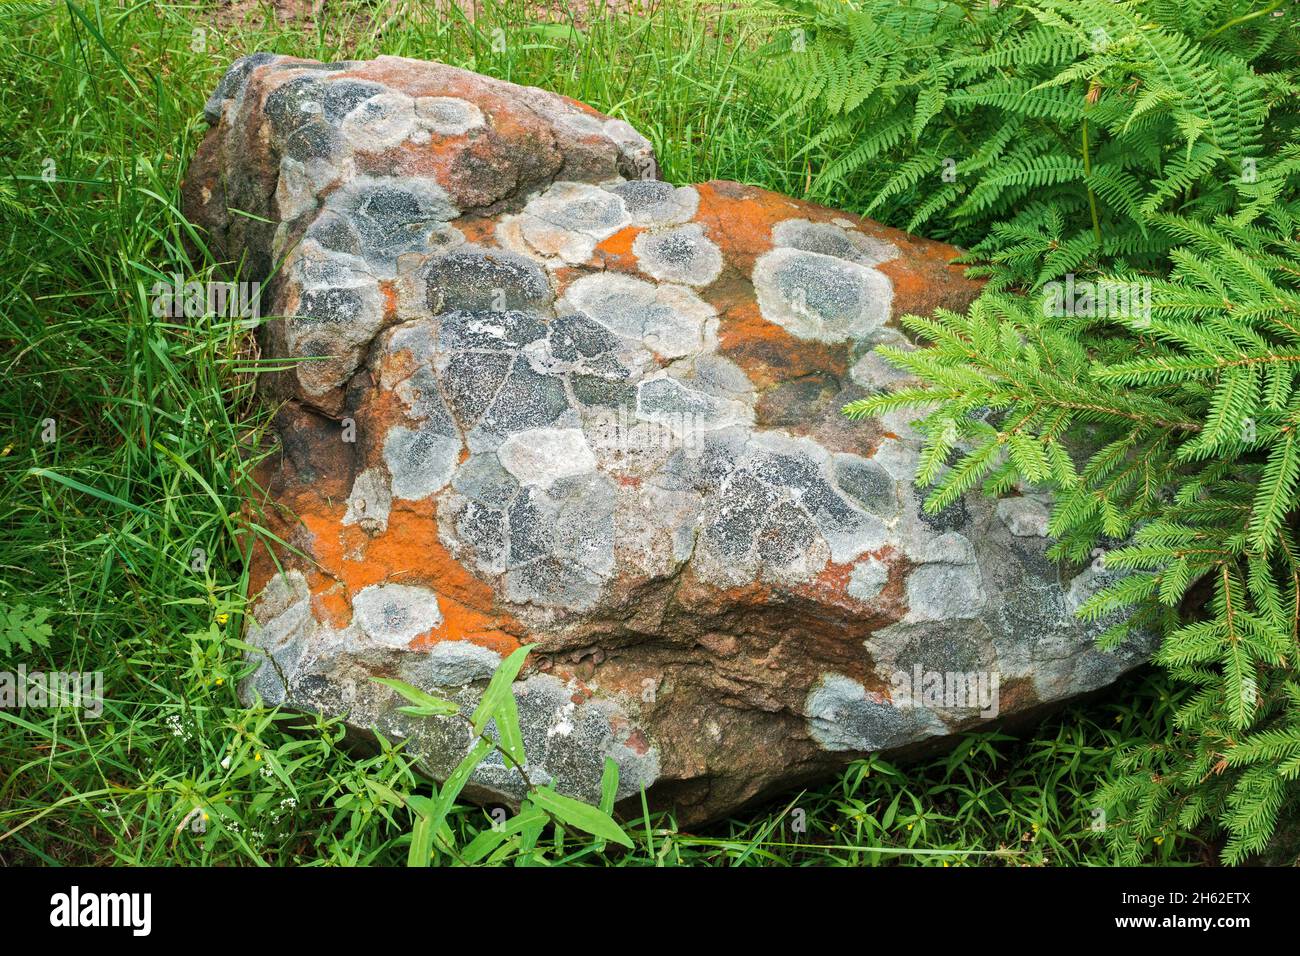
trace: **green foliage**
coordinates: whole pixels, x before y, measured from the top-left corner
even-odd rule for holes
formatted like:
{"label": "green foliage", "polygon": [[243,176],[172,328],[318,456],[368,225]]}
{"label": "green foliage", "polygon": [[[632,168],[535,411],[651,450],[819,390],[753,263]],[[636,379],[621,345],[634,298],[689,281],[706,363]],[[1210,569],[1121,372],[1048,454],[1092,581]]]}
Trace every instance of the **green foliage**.
{"label": "green foliage", "polygon": [[[548,785],[536,785],[527,775],[522,732],[512,685],[532,646],[524,645],[512,652],[497,668],[471,717],[464,716],[456,703],[435,697],[419,688],[396,679],[374,678],[375,682],[390,687],[414,705],[398,709],[413,716],[462,719],[469,725],[475,744],[431,798],[412,794],[405,800],[415,816],[407,862],[409,866],[427,866],[442,854],[448,861],[472,864],[511,853],[521,864],[535,861],[534,848],[545,827],[554,822],[632,849],[632,841],[610,815],[618,780],[617,764],[606,757],[602,807],[596,808],[558,793]],[[474,771],[493,750],[499,752],[508,767],[516,769],[526,793],[517,816],[477,835],[461,852],[446,818]],[[497,731],[495,739],[488,734],[489,724]]]}
{"label": "green foliage", "polygon": [[0,654],[31,653],[34,648],[48,647],[53,627],[46,622],[50,612],[48,608],[30,608],[22,603],[10,607],[0,606]]}
{"label": "green foliage", "polygon": [[[1112,646],[1136,628],[1155,628],[1165,640],[1155,660],[1192,693],[1172,716],[1174,734],[1122,752],[1100,796],[1111,809],[1108,837],[1120,859],[1139,860],[1172,835],[1195,828],[1226,831],[1223,859],[1236,863],[1261,850],[1300,788],[1295,525],[1300,468],[1295,365],[1300,359],[1297,223],[1300,219],[1300,38],[1293,4],[1266,0],[1005,0],[999,3],[770,0],[761,9],[776,29],[767,52],[787,67],[762,73],[787,102],[786,116],[802,117],[816,129],[804,153],[821,161],[813,191],[831,198],[856,193],[869,215],[967,245],[965,260],[989,285],[968,316],[910,317],[905,324],[930,349],[884,351],[918,383],[850,406],[850,415],[925,406],[920,484],[934,484],[928,505],[937,509],[974,490],[1006,495],[1023,482],[1056,489],[1051,528],[1058,558],[1079,563],[1103,555],[1105,566],[1127,574],[1080,611],[1108,622],[1102,646]],[[1062,292],[1078,285],[1093,298],[1062,308]]]}
{"label": "green foliage", "polygon": [[[911,406],[934,406],[920,422],[934,469],[917,477],[934,483],[926,508],[939,509],[976,487],[997,495],[1025,483],[1053,488],[1057,496],[1049,527],[1056,557],[1079,563],[1103,551],[1105,567],[1125,574],[1079,610],[1092,619],[1127,611],[1101,638],[1108,647],[1137,627],[1156,628],[1165,636],[1155,660],[1196,690],[1174,714],[1175,740],[1128,749],[1118,757],[1122,776],[1102,788],[1101,797],[1121,824],[1107,831],[1124,858],[1138,859],[1151,840],[1205,824],[1227,828],[1224,861],[1239,862],[1264,847],[1284,806],[1300,801],[1300,560],[1296,532],[1300,493],[1300,393],[1293,387],[1300,354],[1300,255],[1296,221],[1275,208],[1272,229],[1245,227],[1222,217],[1210,226],[1163,216],[1157,224],[1186,243],[1171,251],[1174,267],[1168,279],[1152,283],[1149,313],[1053,316],[1035,300],[988,292],[963,316],[945,312],[904,322],[930,348],[882,350],[923,384],[853,402],[845,411],[856,417]],[[1111,277],[1116,284],[1149,281],[1130,273]]]}
{"label": "green foliage", "polygon": [[805,150],[810,157],[830,154],[814,178],[814,194],[831,199],[854,197],[868,215],[966,245],[995,286],[1035,285],[1067,272],[1099,268],[1161,266],[1176,239],[1151,225],[1156,213],[1171,213],[1204,221],[1227,215],[1240,225],[1255,222],[1278,205],[1296,213],[1294,188],[1300,166],[1296,135],[1300,33],[1281,0],[1261,6],[1247,0],[1127,0],[1005,0],[997,4],[929,0],[768,0],[756,16],[776,20],[771,66],[760,73],[789,104],[783,117],[810,117],[814,130]]}

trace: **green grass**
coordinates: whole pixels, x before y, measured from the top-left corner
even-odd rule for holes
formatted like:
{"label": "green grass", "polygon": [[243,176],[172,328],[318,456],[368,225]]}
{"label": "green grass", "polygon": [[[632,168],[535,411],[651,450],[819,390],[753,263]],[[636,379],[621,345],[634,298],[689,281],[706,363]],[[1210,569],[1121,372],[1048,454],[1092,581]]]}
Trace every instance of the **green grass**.
{"label": "green grass", "polygon": [[[251,395],[256,365],[247,330],[226,320],[167,321],[150,314],[149,289],[174,273],[200,278],[212,265],[176,207],[185,164],[204,132],[200,106],[230,60],[258,48],[328,59],[394,54],[434,59],[572,95],[643,129],[659,150],[666,178],[684,182],[728,177],[800,195],[820,156],[801,155],[802,131],[770,128],[781,105],[765,102],[752,81],[754,39],[740,23],[668,1],[641,20],[596,19],[583,29],[529,24],[526,4],[485,5],[476,24],[414,12],[358,3],[331,4],[315,29],[280,25],[263,13],[250,24],[214,29],[206,6],[0,4],[0,333],[4,341],[0,410],[5,435],[0,453],[0,605],[47,608],[54,631],[49,648],[0,656],[0,666],[105,672],[106,709],[98,720],[70,710],[0,710],[0,864],[394,864],[404,862],[411,820],[404,796],[425,789],[397,747],[362,760],[342,749],[339,723],[240,707],[234,692],[246,583],[243,558],[257,529],[240,512],[253,446],[268,417]],[[990,733],[967,736],[954,752],[904,769],[874,758],[855,764],[838,781],[699,833],[683,833],[667,818],[626,820],[638,849],[605,851],[557,832],[539,862],[624,865],[1105,864],[1105,844],[1090,828],[1090,791],[1109,774],[1110,751],[1126,742],[1163,739],[1171,703],[1162,677],[1140,674],[1117,686],[1107,702],[1063,712],[1021,740]],[[1155,850],[1166,861],[1199,862],[1204,848],[1191,837]],[[467,838],[490,823],[483,810],[466,805],[453,818]],[[204,834],[180,827],[195,806],[209,814]],[[506,30],[507,51],[491,52],[491,29]],[[42,442],[43,423],[51,418],[57,440]]]}

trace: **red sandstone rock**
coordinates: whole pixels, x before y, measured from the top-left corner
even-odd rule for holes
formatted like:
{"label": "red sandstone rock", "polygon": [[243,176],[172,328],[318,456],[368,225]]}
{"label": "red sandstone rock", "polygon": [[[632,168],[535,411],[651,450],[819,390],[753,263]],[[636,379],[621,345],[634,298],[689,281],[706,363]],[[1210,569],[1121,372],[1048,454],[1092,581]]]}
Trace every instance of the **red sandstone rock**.
{"label": "red sandstone rock", "polygon": [[[271,497],[262,522],[295,549],[255,555],[251,591],[257,598],[249,638],[269,655],[243,692],[277,704],[343,716],[352,727],[405,738],[433,776],[446,775],[468,746],[462,722],[406,718],[392,692],[368,678],[394,675],[472,707],[499,658],[524,642],[537,645],[516,687],[531,777],[594,800],[606,755],[620,763],[624,798],[644,788],[687,823],[719,816],[758,796],[826,774],[868,751],[893,750],[1104,685],[1141,658],[1142,648],[1105,656],[1070,613],[1096,584],[1093,568],[1067,581],[1044,555],[1043,501],[1031,494],[924,515],[911,480],[918,441],[904,417],[849,424],[840,407],[900,377],[870,352],[879,342],[901,342],[899,315],[966,306],[977,290],[951,263],[955,250],[853,216],[733,182],[677,187],[658,180],[651,146],[629,126],[567,99],[434,64],[395,58],[329,65],[260,54],[235,63],[207,107],[212,125],[185,182],[186,212],[247,278],[273,277],[262,332],[263,356],[297,363],[263,381],[267,398],[286,402],[275,424],[279,446],[261,472]],[[476,773],[470,793],[507,801],[521,792],[516,774],[490,762]]]}

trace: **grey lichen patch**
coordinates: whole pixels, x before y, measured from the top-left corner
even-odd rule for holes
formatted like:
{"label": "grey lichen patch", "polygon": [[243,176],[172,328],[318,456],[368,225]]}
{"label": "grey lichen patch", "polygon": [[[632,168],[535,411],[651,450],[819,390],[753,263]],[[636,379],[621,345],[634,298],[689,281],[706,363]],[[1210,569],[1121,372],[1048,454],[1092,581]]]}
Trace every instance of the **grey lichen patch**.
{"label": "grey lichen patch", "polygon": [[[281,157],[280,173],[275,194],[276,207],[283,221],[294,220],[316,209],[318,195],[341,178],[345,171],[327,158],[319,155],[294,155],[298,151],[287,150]],[[282,238],[288,233],[282,225],[277,231],[277,235]],[[277,242],[277,247],[282,247],[282,242]]]}
{"label": "grey lichen patch", "polygon": [[428,588],[392,583],[367,586],[352,596],[352,605],[355,621],[365,635],[372,640],[389,646],[405,647],[417,636],[440,626],[443,618],[436,594]]}
{"label": "grey lichen patch", "polygon": [[403,670],[403,678],[420,686],[434,686],[440,688],[462,687],[477,681],[489,680],[501,661],[501,655],[491,650],[464,640],[444,640],[432,644],[425,655],[409,660]]}
{"label": "grey lichen patch", "polygon": [[876,752],[945,732],[945,726],[924,709],[901,700],[896,707],[881,695],[868,692],[862,684],[841,674],[829,673],[811,690],[805,704],[808,733],[826,751]]}
{"label": "grey lichen patch", "polygon": [[297,363],[293,374],[309,396],[320,396],[342,385],[362,362],[365,350],[384,324],[384,309],[376,278],[357,257],[329,251],[309,239],[300,245],[289,264],[291,316],[284,323],[284,345],[291,356],[310,360]]}
{"label": "grey lichen patch", "polygon": [[1075,576],[1063,593],[1043,589],[1034,593],[1060,616],[1057,626],[1014,631],[1027,654],[1025,665],[1039,699],[1048,700],[1104,686],[1149,657],[1158,645],[1158,638],[1153,631],[1140,630],[1131,634],[1116,648],[1104,652],[1094,642],[1105,630],[1122,619],[1122,611],[1109,614],[1080,627],[1077,612],[1084,602],[1103,589],[1114,586],[1125,574],[1094,563]]}
{"label": "grey lichen patch", "polygon": [[324,117],[331,122],[341,122],[361,105],[370,99],[386,92],[386,87],[378,83],[348,79],[329,79],[323,86],[321,97]]}
{"label": "grey lichen patch", "polygon": [[549,555],[508,570],[505,576],[505,595],[508,600],[521,605],[536,605],[546,608],[557,608],[566,611],[582,611],[593,607],[599,599],[604,583],[599,576],[563,558]]}
{"label": "grey lichen patch", "polygon": [[510,371],[485,412],[468,436],[470,451],[477,452],[496,448],[513,433],[556,424],[570,412],[569,400],[560,377],[535,371],[522,356],[516,356]]}
{"label": "grey lichen patch", "polygon": [[302,68],[275,88],[267,97],[264,112],[271,123],[273,134],[283,142],[296,130],[319,122],[337,128],[366,103],[378,96],[410,100],[405,95],[373,82],[322,76],[318,71]]}
{"label": "grey lichen patch", "polygon": [[[322,160],[340,172],[351,166],[355,155],[382,152],[408,140],[418,143],[429,143],[431,135],[460,136],[486,125],[480,108],[465,100],[449,97],[421,97],[417,99],[375,82],[322,75],[321,71],[304,66],[267,96],[265,112],[270,122],[272,135],[284,158],[297,161]],[[238,81],[236,75],[228,88],[233,92]],[[221,108],[211,103],[213,114]]]}
{"label": "grey lichen patch", "polygon": [[[534,782],[550,782],[564,792],[591,803],[599,803],[601,774],[606,756],[612,758],[620,769],[617,799],[633,796],[656,781],[660,773],[658,750],[653,745],[629,745],[638,734],[636,726],[616,702],[607,698],[594,698],[575,705],[574,695],[577,688],[549,675],[537,674],[513,685],[527,760],[525,771]],[[489,788],[512,802],[521,798],[525,791],[522,777],[498,755],[486,759],[471,778],[471,785]],[[495,726],[489,728],[488,735],[495,735]]]}
{"label": "grey lichen patch", "polygon": [[690,223],[679,227],[641,233],[633,242],[633,253],[637,257],[640,270],[657,280],[678,282],[694,286],[706,286],[715,281],[721,273],[722,257],[719,247],[706,237],[698,224]]}
{"label": "grey lichen patch", "polygon": [[297,636],[302,636],[314,623],[310,605],[310,591],[304,575],[299,571],[291,569],[273,576],[256,600],[249,633],[255,643],[264,648],[271,649],[284,645]]}
{"label": "grey lichen patch", "polygon": [[834,475],[837,486],[858,505],[872,514],[885,518],[891,518],[901,511],[901,503],[896,480],[880,462],[854,455],[841,454],[834,457]]}
{"label": "grey lichen patch", "polygon": [[512,433],[496,451],[502,466],[521,484],[530,484],[548,488],[559,480],[595,471],[596,459],[580,428],[537,428]]}
{"label": "grey lichen patch", "polygon": [[439,348],[445,352],[462,352],[477,351],[493,353],[512,353],[523,350],[546,337],[548,328],[544,320],[533,312],[517,310],[475,312],[458,310],[442,314],[439,320],[440,337]]}
{"label": "grey lichen patch", "polygon": [[869,602],[878,597],[888,580],[888,569],[884,563],[873,557],[867,557],[854,564],[847,587],[849,595],[863,602]]}
{"label": "grey lichen patch", "polygon": [[[358,253],[378,275],[392,276],[396,274],[397,258],[403,254],[427,251],[431,235],[460,214],[459,210],[452,204],[445,191],[435,180],[427,178],[386,176],[382,177],[357,176],[329,196],[324,209],[342,218],[355,236]],[[341,227],[331,222],[329,228],[337,232]]]}
{"label": "grey lichen patch", "polygon": [[[749,406],[754,405],[755,395],[753,384],[741,367],[729,359],[717,354],[704,354],[694,358],[690,365],[697,388],[709,394],[740,402]],[[676,364],[672,368],[677,369],[680,365]]]}
{"label": "grey lichen patch", "polygon": [[894,365],[877,351],[878,346],[886,346],[906,352],[914,350],[916,346],[899,330],[887,327],[875,331],[870,340],[871,348],[864,350],[850,368],[850,378],[853,383],[868,389],[880,389],[912,381],[911,373]]}
{"label": "grey lichen patch", "polygon": [[832,561],[846,564],[865,552],[879,549],[886,542],[887,528],[880,518],[857,507],[837,492],[830,480],[832,461],[830,454],[819,444],[807,438],[794,438],[775,431],[758,433],[750,444],[750,467],[756,475],[773,486],[786,489],[813,520],[830,548]]}
{"label": "grey lichen patch", "polygon": [[258,66],[269,64],[278,59],[278,55],[267,52],[258,52],[236,59],[222,77],[213,93],[204,105],[205,121],[214,126],[219,123],[228,104],[240,100],[247,85],[249,73]]}
{"label": "grey lichen patch", "polygon": [[395,384],[392,390],[405,406],[407,418],[412,421],[418,421],[429,431],[449,437],[457,437],[457,429],[442,393],[438,376],[427,365],[419,365],[409,376]]}
{"label": "grey lichen patch", "polygon": [[347,509],[342,521],[342,525],[358,525],[372,537],[386,532],[391,505],[391,494],[387,475],[381,468],[367,468],[356,476],[347,504]]}
{"label": "grey lichen patch", "polygon": [[754,267],[753,282],[763,317],[781,326],[798,338],[833,343],[865,338],[883,326],[890,316],[893,296],[892,284],[887,276],[877,270],[822,254],[778,247],[760,257]]}
{"label": "grey lichen patch", "polygon": [[729,447],[723,433],[707,438],[701,464],[705,477],[716,471],[717,488],[704,505],[694,561],[703,578],[732,586],[757,578],[790,584],[809,580],[830,561],[846,563],[884,544],[888,531],[880,519],[850,504],[827,479],[831,456],[815,442],[770,432],[752,434],[739,448]]}
{"label": "grey lichen patch", "polygon": [[878,446],[871,460],[880,465],[895,481],[904,486],[911,486],[919,463],[919,452],[916,446],[893,438],[885,438]]}
{"label": "grey lichen patch", "polygon": [[294,132],[305,126],[324,122],[324,108],[322,102],[325,88],[314,75],[307,74],[288,78],[269,93],[265,101],[263,111],[270,124],[273,137],[283,144]]}
{"label": "grey lichen patch", "polygon": [[510,252],[467,244],[433,259],[422,268],[420,275],[426,285],[427,307],[434,314],[446,312],[480,313],[520,311],[538,315],[550,315],[553,298],[550,283],[542,269],[532,259]]}
{"label": "grey lichen patch", "polygon": [[244,680],[240,689],[245,700],[260,699],[275,707],[284,700],[286,692],[285,682],[294,672],[294,668],[304,649],[312,644],[320,628],[312,612],[310,591],[304,575],[296,570],[289,570],[272,578],[256,601],[247,632],[249,644],[263,649],[264,654],[255,671]]}
{"label": "grey lichen patch", "polygon": [[[276,189],[276,202],[282,221],[290,221],[315,210],[321,198],[357,182],[355,157],[360,153],[382,151],[419,132],[428,135],[417,119],[411,97],[374,82],[339,79],[305,68],[292,70],[292,76],[268,94],[264,112],[269,121],[270,135],[280,154],[280,174]],[[458,213],[453,209],[443,220],[454,218]]]}
{"label": "grey lichen patch", "polygon": [[999,518],[1012,534],[1018,537],[1047,537],[1050,514],[1049,508],[1042,502],[1030,497],[1023,496],[1002,499],[997,502],[997,513]]}
{"label": "grey lichen patch", "polygon": [[689,288],[666,283],[658,285],[628,276],[610,273],[582,276],[570,286],[559,304],[561,311],[582,313],[618,335],[639,344],[668,359],[696,354],[712,348],[716,341],[717,318],[713,309]]}
{"label": "grey lichen patch", "polygon": [[384,440],[383,454],[391,479],[392,497],[410,500],[421,500],[439,491],[448,484],[459,460],[462,444],[459,436],[449,435],[441,425],[433,424],[411,429],[399,425],[390,428]]}
{"label": "grey lichen patch", "polygon": [[[996,652],[996,643],[987,623],[979,618],[933,622],[899,622],[876,631],[863,643],[874,663],[877,674],[891,678],[912,673],[918,668],[924,672],[951,673],[1005,671],[1005,663]],[[901,702],[896,696],[895,705]]]}
{"label": "grey lichen patch", "polygon": [[975,547],[969,538],[957,531],[946,531],[936,537],[922,537],[909,543],[906,552],[911,559],[919,564],[935,563],[944,564],[969,565],[975,564],[977,559]]}
{"label": "grey lichen patch", "polygon": [[599,471],[580,430],[543,430],[513,434],[495,455],[473,455],[458,472],[450,495],[439,510],[440,538],[460,561],[490,579],[498,579],[506,600],[540,609],[581,610],[594,605],[615,569],[614,547],[615,513],[618,501],[614,484]]}
{"label": "grey lichen patch", "polygon": [[[421,624],[440,621],[432,591],[389,583],[364,589],[353,602],[357,629],[369,626],[370,650],[349,650],[338,640],[354,628],[338,633],[314,624],[312,641],[296,640],[277,649],[274,663],[268,660],[240,687],[243,697],[312,713],[343,714],[351,724],[406,743],[407,750],[432,777],[445,780],[472,743],[466,723],[456,718],[416,718],[399,712],[406,700],[370,679],[376,667],[426,691],[456,702],[466,716],[476,708],[501,658],[497,653],[466,641],[438,641],[426,650],[411,649],[403,638]],[[512,685],[527,757],[525,771],[534,783],[551,783],[564,793],[592,803],[598,802],[604,760],[610,756],[620,768],[619,798],[632,796],[659,779],[659,754],[646,733],[617,700],[607,695],[574,703],[578,686],[538,673]],[[492,792],[507,800],[518,800],[526,792],[523,777],[498,757],[481,763],[470,780],[471,787]],[[290,580],[286,595],[264,595],[279,601],[292,600],[273,620],[308,602],[305,582]],[[490,722],[485,733],[496,739],[497,727]]]}
{"label": "grey lichen patch", "polygon": [[736,425],[753,425],[753,408],[738,400],[713,395],[666,375],[655,375],[643,379],[637,384],[636,399],[636,413],[643,419],[663,424],[691,447],[695,446],[701,432]]}
{"label": "grey lichen patch", "polygon": [[975,547],[967,537],[955,531],[947,531],[937,536],[928,537],[923,534],[909,541],[906,552],[910,559],[920,565],[910,573],[906,581],[906,596],[908,607],[905,623],[970,619],[979,616],[989,601],[984,575],[978,563]]}
{"label": "grey lichen patch", "polygon": [[778,223],[773,229],[773,245],[824,255],[865,266],[873,266],[899,257],[899,250],[892,244],[833,223],[815,223],[805,219],[791,219]]}
{"label": "grey lichen patch", "polygon": [[614,568],[613,553],[614,512],[617,499],[613,483],[598,472],[561,477],[545,488],[535,485],[525,487],[506,512],[509,525],[507,595],[516,602],[563,606],[569,600],[588,607]]}
{"label": "grey lichen patch", "polygon": [[699,204],[699,194],[693,187],[677,187],[670,183],[657,180],[634,180],[606,187],[623,200],[632,224],[644,228],[655,228],[677,225],[688,222],[695,217]]}
{"label": "grey lichen patch", "polygon": [[535,254],[545,258],[557,258],[567,263],[581,263],[591,258],[598,242],[612,235],[630,222],[629,217],[621,197],[593,185],[571,182],[557,182],[544,192],[530,200],[515,222],[521,236]]}
{"label": "grey lichen patch", "polygon": [[470,456],[457,470],[452,480],[453,488],[468,499],[490,508],[504,509],[520,490],[520,484],[501,464],[496,454],[485,453]]}
{"label": "grey lichen patch", "polygon": [[988,601],[979,567],[974,564],[933,563],[924,565],[911,572],[906,582],[908,608],[907,621],[930,621],[969,618],[976,617]]}
{"label": "grey lichen patch", "polygon": [[459,136],[486,126],[485,118],[480,108],[473,103],[459,98],[442,96],[418,97],[415,101],[415,115],[424,127],[433,133],[443,136]]}
{"label": "grey lichen patch", "polygon": [[414,100],[405,94],[394,92],[384,92],[369,97],[351,109],[340,123],[340,132],[354,152],[379,151],[393,147],[412,136],[418,128]]}

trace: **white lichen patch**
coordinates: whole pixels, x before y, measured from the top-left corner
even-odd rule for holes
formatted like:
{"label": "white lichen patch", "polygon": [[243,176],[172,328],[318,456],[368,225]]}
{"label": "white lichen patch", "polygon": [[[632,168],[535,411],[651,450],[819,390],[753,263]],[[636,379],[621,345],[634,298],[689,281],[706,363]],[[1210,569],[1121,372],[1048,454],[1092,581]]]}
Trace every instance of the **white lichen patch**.
{"label": "white lichen patch", "polygon": [[515,220],[519,234],[535,254],[548,258],[557,258],[570,264],[584,262],[592,257],[596,244],[629,224],[630,219],[622,200],[614,193],[589,184],[569,182],[558,182],[530,201]]}
{"label": "white lichen patch", "polygon": [[357,525],[373,536],[386,532],[391,504],[391,494],[387,476],[381,468],[367,468],[357,475],[350,493],[345,514],[342,520],[343,525]]}
{"label": "white lichen patch", "polygon": [[569,286],[558,307],[566,311],[580,312],[622,337],[642,345],[667,359],[679,358],[712,349],[716,341],[717,318],[713,309],[691,290],[683,286],[666,283],[657,284],[614,273],[602,273],[584,276]]}
{"label": "white lichen patch", "polygon": [[347,144],[355,151],[379,151],[393,147],[409,137],[416,127],[415,101],[410,97],[398,92],[386,92],[369,98],[352,109],[342,120],[340,130]]}
{"label": "white lichen patch", "polygon": [[861,683],[841,674],[827,673],[810,692],[805,703],[805,713],[809,734],[826,751],[876,752],[945,732],[944,724],[924,708],[913,706],[910,701],[899,701],[896,705],[880,694],[868,692]]}
{"label": "white lichen patch", "polygon": [[707,238],[698,224],[690,223],[679,227],[641,233],[633,242],[633,253],[637,257],[640,270],[657,280],[676,282],[694,286],[706,286],[715,281],[720,274],[723,262],[721,253],[717,245]]}
{"label": "white lichen patch", "polygon": [[379,643],[395,647],[406,647],[415,637],[441,626],[443,619],[436,593],[426,588],[400,584],[386,583],[365,587],[351,598],[355,622],[367,637]]}
{"label": "white lichen patch", "polygon": [[893,295],[892,282],[878,270],[819,253],[778,247],[757,259],[752,277],[761,313],[768,320],[783,327],[797,338],[832,343],[864,339],[882,327],[890,317]]}
{"label": "white lichen patch", "polygon": [[897,258],[900,252],[893,244],[866,235],[853,228],[833,223],[815,223],[806,219],[789,219],[779,223],[772,229],[773,245],[826,255],[865,266],[873,266]]}
{"label": "white lichen patch", "polygon": [[456,97],[432,96],[416,98],[414,106],[416,118],[425,129],[442,136],[459,136],[487,125],[481,109],[475,104]]}
{"label": "white lichen patch", "polygon": [[581,429],[534,428],[511,434],[496,451],[503,467],[522,484],[549,487],[560,479],[595,471],[596,459]]}

